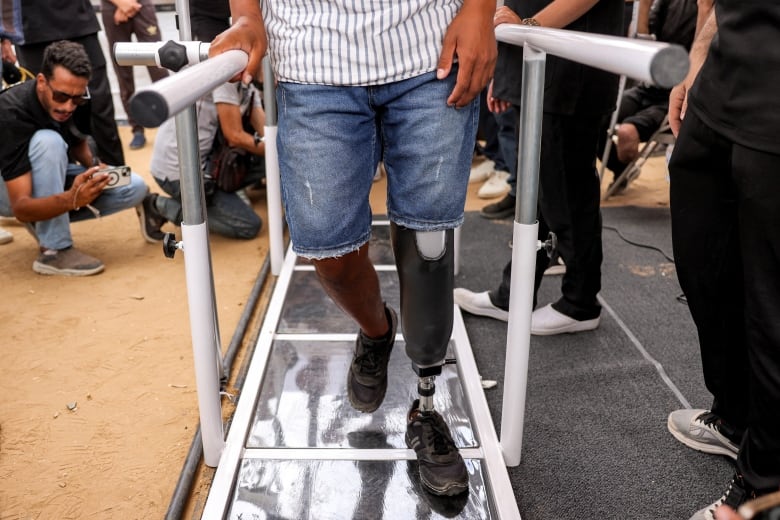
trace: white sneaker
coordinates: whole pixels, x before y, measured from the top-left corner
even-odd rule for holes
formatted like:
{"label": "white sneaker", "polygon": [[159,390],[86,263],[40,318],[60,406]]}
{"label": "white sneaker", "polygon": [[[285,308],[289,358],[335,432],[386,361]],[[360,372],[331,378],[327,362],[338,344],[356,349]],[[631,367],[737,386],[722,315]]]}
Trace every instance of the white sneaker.
{"label": "white sneaker", "polygon": [[496,164],[491,160],[487,159],[474,166],[471,169],[469,179],[469,183],[483,182],[483,181],[487,180],[490,175],[494,170]]}
{"label": "white sneaker", "polygon": [[557,263],[553,264],[545,270],[543,274],[544,276],[561,275],[566,272],[566,267],[562,258],[557,256]]}
{"label": "white sneaker", "polygon": [[454,302],[464,310],[475,315],[488,317],[503,321],[508,321],[508,311],[499,308],[492,303],[487,292],[476,293],[463,288],[457,288],[453,290]]}
{"label": "white sneaker", "polygon": [[502,171],[494,171],[481,187],[480,187],[476,195],[480,198],[493,198],[504,195],[511,189],[507,181],[510,172]]}
{"label": "white sneaker", "polygon": [[2,228],[0,228],[0,244],[5,244],[11,242],[13,239],[13,235],[9,232]]}
{"label": "white sneaker", "polygon": [[557,311],[549,303],[547,306],[537,309],[532,313],[531,322],[531,334],[540,336],[553,335],[564,333],[574,333],[596,329],[599,325],[600,321],[600,317],[588,320],[576,320]]}

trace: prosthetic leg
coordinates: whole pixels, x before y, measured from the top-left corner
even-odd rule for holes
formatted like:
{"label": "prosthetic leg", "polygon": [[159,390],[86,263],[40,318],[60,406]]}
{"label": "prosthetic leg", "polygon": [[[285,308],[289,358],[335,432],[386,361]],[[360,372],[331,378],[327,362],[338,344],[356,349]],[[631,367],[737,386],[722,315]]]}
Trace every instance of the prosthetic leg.
{"label": "prosthetic leg", "polygon": [[468,488],[468,474],[463,460],[442,417],[434,409],[435,377],[441,373],[453,325],[454,231],[420,232],[391,224],[391,237],[400,284],[401,316],[407,355],[412,359],[412,368],[418,376],[418,398],[412,406],[408,419],[406,444],[416,452],[419,465],[420,481],[429,492],[439,495],[464,495]]}
{"label": "prosthetic leg", "polygon": [[453,325],[454,253],[454,230],[429,232],[414,231],[391,223],[391,237],[400,284],[401,316],[407,354],[412,361],[412,366],[419,378],[418,387],[421,410],[433,410],[434,379],[441,371]]}

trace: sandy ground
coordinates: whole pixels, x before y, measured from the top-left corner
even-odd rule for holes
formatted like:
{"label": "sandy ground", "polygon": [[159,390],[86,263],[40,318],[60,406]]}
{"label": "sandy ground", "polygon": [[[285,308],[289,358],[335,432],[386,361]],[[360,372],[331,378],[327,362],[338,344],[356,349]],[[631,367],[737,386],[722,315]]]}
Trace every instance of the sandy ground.
{"label": "sandy ground", "polygon": [[[129,519],[164,517],[199,420],[182,253],[171,260],[163,256],[161,246],[144,243],[134,211],[128,211],[99,220],[77,223],[72,228],[76,246],[104,261],[106,272],[89,278],[47,277],[30,270],[38,252],[33,238],[20,225],[5,221],[1,225],[14,234],[14,242],[0,246],[0,272],[3,369],[0,388],[0,519]],[[248,242],[211,237],[212,262],[223,349],[227,349],[268,250],[267,230]],[[668,205],[668,186],[662,157],[649,160],[640,178],[623,195],[612,198],[607,205]],[[126,151],[127,162],[148,181],[154,192],[159,190],[147,171],[152,144],[139,151]],[[204,470],[186,516],[196,517],[205,497],[211,470]],[[378,182],[372,200],[375,213],[384,213],[382,190],[385,182]],[[467,209],[474,210],[489,202],[476,198],[477,184],[471,186]],[[255,210],[266,220],[263,193],[252,196]],[[268,293],[267,287],[255,313],[261,312]],[[257,328],[254,317],[248,333],[247,343]],[[130,142],[129,130],[121,127],[123,142]]]}

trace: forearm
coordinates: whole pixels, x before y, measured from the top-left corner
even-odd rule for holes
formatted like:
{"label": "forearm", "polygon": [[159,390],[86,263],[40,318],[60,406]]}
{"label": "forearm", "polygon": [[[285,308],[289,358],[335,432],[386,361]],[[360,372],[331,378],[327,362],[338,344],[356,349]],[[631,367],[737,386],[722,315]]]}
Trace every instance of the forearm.
{"label": "forearm", "polygon": [[532,17],[542,26],[550,28],[564,28],[588,12],[599,0],[555,0]]}
{"label": "forearm", "polygon": [[714,13],[714,0],[697,0],[697,9],[696,30],[695,34],[698,36],[709,19],[711,14]]}
{"label": "forearm", "polygon": [[710,10],[706,20],[700,28],[697,28],[697,34],[690,52],[690,65],[689,78],[694,78],[697,74],[706,57],[712,40],[717,31],[717,22],[714,8]]}
{"label": "forearm", "polygon": [[230,0],[230,8],[232,19],[236,21],[243,16],[258,19],[261,23],[263,19],[260,7],[260,3],[256,0]]}
{"label": "forearm", "polygon": [[11,203],[12,210],[15,217],[22,222],[35,222],[48,220],[68,212],[74,208],[74,194],[71,189],[61,193],[41,198],[35,198],[31,196],[21,197]]}

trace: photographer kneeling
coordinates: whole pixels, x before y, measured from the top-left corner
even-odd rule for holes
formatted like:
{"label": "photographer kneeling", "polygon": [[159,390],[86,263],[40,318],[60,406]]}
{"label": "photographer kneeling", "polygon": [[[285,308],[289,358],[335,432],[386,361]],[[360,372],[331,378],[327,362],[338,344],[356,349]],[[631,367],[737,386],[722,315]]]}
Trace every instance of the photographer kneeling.
{"label": "photographer kneeling", "polygon": [[[263,221],[238,193],[244,187],[261,184],[265,174],[264,154],[265,147],[261,137],[265,121],[260,92],[252,85],[244,85],[240,83],[226,83],[216,88],[213,93],[205,96],[196,103],[201,169],[204,180],[208,227],[210,231],[229,238],[250,239],[258,235]],[[169,119],[160,126],[155,141],[150,170],[158,184],[170,197],[158,196],[154,201],[155,208],[168,220],[177,225],[181,225],[182,215],[179,161],[174,119]]]}
{"label": "photographer kneeling", "polygon": [[35,272],[52,275],[85,276],[103,272],[104,265],[102,261],[75,249],[70,230],[70,223],[109,214],[135,207],[141,221],[142,234],[149,243],[161,240],[163,235],[159,228],[166,221],[151,208],[149,190],[143,179],[125,167],[111,170],[95,156],[85,134],[76,126],[74,114],[89,107],[89,91],[87,87],[91,73],[91,65],[86,52],[80,44],[67,41],[57,41],[45,48],[41,71],[36,78],[5,90],[0,95],[0,170],[3,180],[0,184],[0,214],[14,217],[25,223],[40,245],[40,252],[32,267]]}

